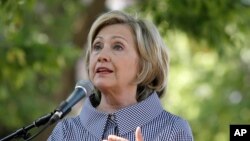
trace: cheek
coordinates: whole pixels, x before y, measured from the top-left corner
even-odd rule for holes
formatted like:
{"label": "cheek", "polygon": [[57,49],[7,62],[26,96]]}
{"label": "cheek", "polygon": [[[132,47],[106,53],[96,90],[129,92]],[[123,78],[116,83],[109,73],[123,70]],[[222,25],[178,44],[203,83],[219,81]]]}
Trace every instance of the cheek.
{"label": "cheek", "polygon": [[139,64],[138,60],[136,60],[133,65],[134,65],[134,69],[133,69],[135,74],[135,78],[138,74],[139,72]]}
{"label": "cheek", "polygon": [[[87,71],[89,71],[89,75],[90,79],[92,79],[94,74],[94,71],[95,63],[94,63],[92,58],[90,58],[89,64],[88,68],[89,66],[89,70]],[[91,60],[92,60],[92,61],[91,62]]]}
{"label": "cheek", "polygon": [[139,60],[135,59],[132,61],[127,61],[130,63],[126,65],[123,65],[126,75],[127,74],[131,76],[136,77],[137,73],[138,75],[139,67],[138,61]]}
{"label": "cheek", "polygon": [[[133,68],[135,69],[132,69],[138,71],[139,65],[139,59],[138,55],[134,55],[133,57],[133,61],[130,61],[132,66],[135,66]],[[131,56],[131,58],[132,58],[132,57]]]}

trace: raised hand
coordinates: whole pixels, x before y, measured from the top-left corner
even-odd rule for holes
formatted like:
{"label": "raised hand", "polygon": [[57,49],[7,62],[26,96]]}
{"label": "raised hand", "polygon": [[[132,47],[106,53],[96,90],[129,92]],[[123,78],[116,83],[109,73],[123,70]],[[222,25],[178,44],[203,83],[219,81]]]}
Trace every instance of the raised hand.
{"label": "raised hand", "polygon": [[[105,141],[129,141],[127,139],[114,135],[109,135],[107,140],[102,140]],[[137,127],[135,133],[135,135],[136,141],[143,141],[143,137],[141,132],[141,128],[139,127]]]}

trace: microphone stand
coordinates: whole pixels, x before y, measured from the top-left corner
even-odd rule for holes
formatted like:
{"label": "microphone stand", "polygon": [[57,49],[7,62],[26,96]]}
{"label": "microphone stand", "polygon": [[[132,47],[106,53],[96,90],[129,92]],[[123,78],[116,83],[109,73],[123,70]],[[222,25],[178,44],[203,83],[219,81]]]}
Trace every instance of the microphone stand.
{"label": "microphone stand", "polygon": [[1,141],[8,141],[14,138],[23,138],[25,140],[29,138],[30,137],[30,133],[28,131],[33,128],[36,127],[38,127],[45,124],[49,121],[53,114],[54,113],[50,113],[46,115],[41,117],[36,120],[31,124],[25,127],[21,128],[10,134],[0,140]]}

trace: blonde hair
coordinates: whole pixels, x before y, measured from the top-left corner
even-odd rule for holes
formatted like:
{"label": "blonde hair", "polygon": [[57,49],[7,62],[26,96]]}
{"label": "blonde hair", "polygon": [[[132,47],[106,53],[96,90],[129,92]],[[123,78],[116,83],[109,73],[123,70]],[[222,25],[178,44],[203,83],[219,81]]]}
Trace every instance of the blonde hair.
{"label": "blonde hair", "polygon": [[137,101],[140,101],[148,97],[153,91],[157,92],[160,97],[166,88],[167,84],[169,64],[168,53],[167,48],[162,39],[156,27],[151,23],[137,18],[120,11],[111,11],[102,15],[96,19],[91,28],[88,37],[88,44],[86,55],[86,60],[88,75],[89,73],[89,61],[92,43],[99,31],[104,27],[108,25],[119,24],[124,24],[128,25],[131,29],[134,35],[134,39],[136,44],[139,57],[139,70],[136,81],[138,85],[137,92]]}

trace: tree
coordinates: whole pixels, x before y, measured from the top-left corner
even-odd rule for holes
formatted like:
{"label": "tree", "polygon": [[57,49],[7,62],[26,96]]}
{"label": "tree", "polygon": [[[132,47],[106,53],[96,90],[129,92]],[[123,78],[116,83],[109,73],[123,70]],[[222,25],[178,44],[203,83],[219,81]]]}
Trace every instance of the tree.
{"label": "tree", "polygon": [[[75,67],[77,60],[83,56],[84,51],[82,51],[88,30],[95,17],[104,10],[104,1],[94,1],[88,4],[77,1],[68,1],[62,2],[58,0],[50,1],[21,0],[17,1],[0,1],[0,50],[0,65],[1,69],[0,74],[0,130],[0,136],[3,136],[17,129],[29,124],[36,119],[42,116],[46,113],[52,112],[56,107],[72,90],[76,81]],[[97,10],[92,7],[97,5]]]}
{"label": "tree", "polygon": [[227,0],[213,1],[191,0],[175,1],[167,0],[159,1],[145,1],[137,5],[143,16],[151,19],[156,23],[169,46],[171,55],[170,77],[168,94],[163,100],[165,107],[174,113],[181,115],[189,120],[194,134],[195,140],[217,140],[219,141],[228,140],[229,124],[247,124],[250,120],[250,112],[248,99],[250,95],[249,91],[250,89],[250,57],[249,41],[250,29],[249,25],[250,17],[250,10],[244,1],[235,1]]}

